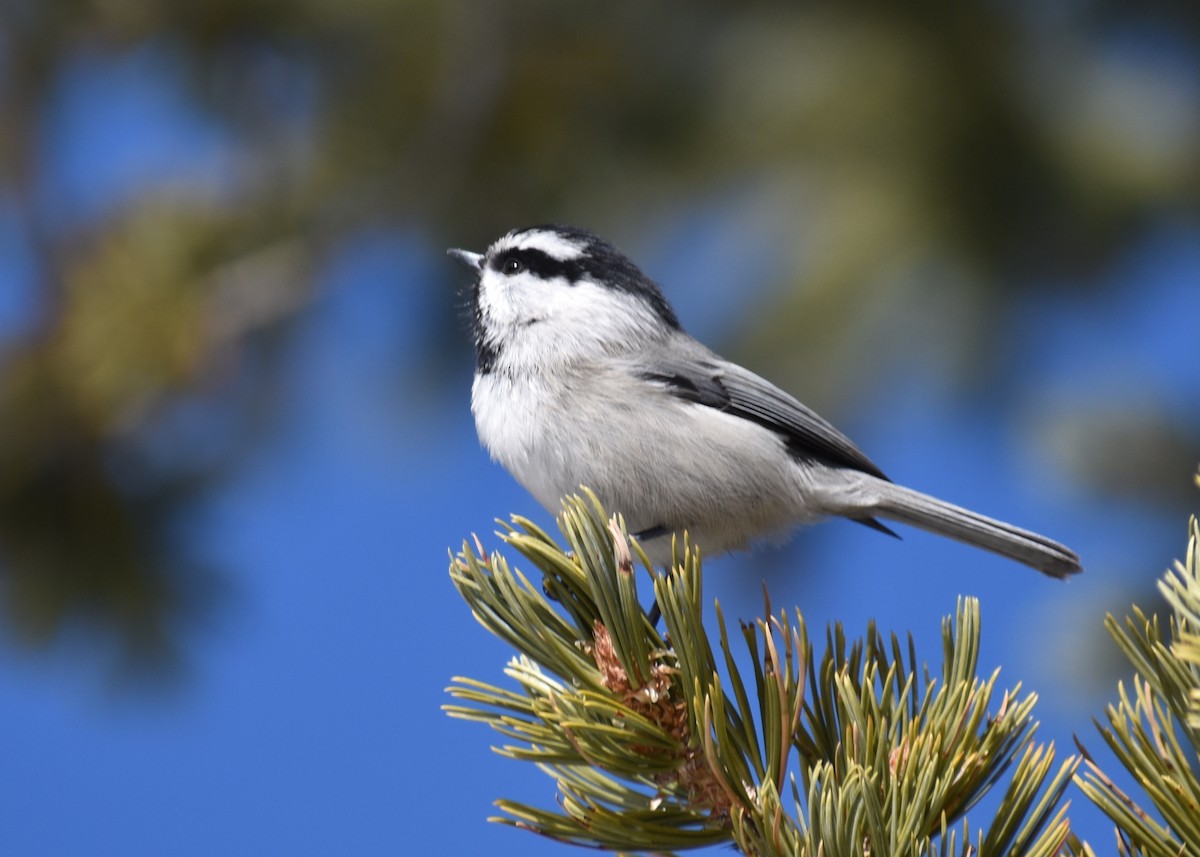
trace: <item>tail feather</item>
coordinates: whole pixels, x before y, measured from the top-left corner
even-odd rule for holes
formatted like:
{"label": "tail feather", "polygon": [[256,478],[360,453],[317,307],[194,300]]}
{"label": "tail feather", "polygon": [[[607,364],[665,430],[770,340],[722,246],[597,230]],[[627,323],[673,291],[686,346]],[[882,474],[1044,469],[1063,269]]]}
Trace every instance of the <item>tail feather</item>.
{"label": "tail feather", "polygon": [[906,524],[987,550],[1020,562],[1054,578],[1062,579],[1082,571],[1078,555],[1061,544],[1048,538],[893,483],[880,482],[873,486],[878,493],[877,502],[869,511],[882,518]]}

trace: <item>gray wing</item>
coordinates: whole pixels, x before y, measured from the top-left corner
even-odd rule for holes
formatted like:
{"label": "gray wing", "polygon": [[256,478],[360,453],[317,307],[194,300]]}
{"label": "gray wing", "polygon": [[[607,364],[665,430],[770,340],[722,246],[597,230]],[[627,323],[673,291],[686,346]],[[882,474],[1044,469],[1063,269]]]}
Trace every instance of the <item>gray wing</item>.
{"label": "gray wing", "polygon": [[675,396],[749,420],[780,435],[791,454],[801,459],[815,460],[864,472],[886,480],[886,475],[848,438],[829,422],[784,391],[752,372],[722,359],[705,349],[705,353],[665,351],[650,354],[648,362],[641,364],[637,372],[641,378],[662,384]]}

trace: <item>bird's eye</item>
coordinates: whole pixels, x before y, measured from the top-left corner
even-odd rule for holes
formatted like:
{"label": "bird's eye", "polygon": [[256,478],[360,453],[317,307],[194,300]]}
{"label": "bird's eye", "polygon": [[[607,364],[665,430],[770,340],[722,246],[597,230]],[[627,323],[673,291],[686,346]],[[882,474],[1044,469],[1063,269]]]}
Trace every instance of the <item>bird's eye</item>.
{"label": "bird's eye", "polygon": [[519,260],[515,258],[510,258],[503,263],[502,270],[504,274],[509,276],[519,274],[525,270],[524,264]]}

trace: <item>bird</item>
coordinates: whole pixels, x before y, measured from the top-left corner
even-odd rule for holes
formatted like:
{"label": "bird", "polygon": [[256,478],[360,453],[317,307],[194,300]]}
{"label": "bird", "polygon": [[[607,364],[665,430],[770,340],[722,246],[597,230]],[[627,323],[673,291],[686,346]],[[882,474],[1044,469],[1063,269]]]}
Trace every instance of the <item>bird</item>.
{"label": "bird", "polygon": [[476,353],[470,405],[481,444],[538,502],[552,512],[581,487],[589,488],[608,510],[620,512],[653,563],[670,567],[674,539],[685,532],[704,556],[722,554],[783,536],[800,526],[839,516],[894,536],[884,521],[908,525],[1007,557],[1059,580],[1082,571],[1078,554],[1054,540],[895,483],[840,430],[790,394],[754,372],[717,354],[687,333],[658,285],[609,241],[582,227],[552,224],[513,229],[494,241],[483,253],[451,248],[446,252],[472,273],[465,303]]}

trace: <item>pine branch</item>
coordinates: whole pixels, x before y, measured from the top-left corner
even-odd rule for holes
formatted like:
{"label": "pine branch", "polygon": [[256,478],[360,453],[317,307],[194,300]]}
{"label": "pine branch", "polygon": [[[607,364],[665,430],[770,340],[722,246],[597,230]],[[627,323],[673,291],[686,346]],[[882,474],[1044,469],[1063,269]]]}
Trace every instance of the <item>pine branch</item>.
{"label": "pine branch", "polygon": [[[486,723],[508,740],[499,753],[538,764],[557,784],[558,809],[549,810],[501,800],[498,820],[566,842],[616,850],[663,852],[725,842],[754,855],[1050,855],[1074,851],[1062,796],[1078,764],[1074,756],[1056,765],[1053,745],[1035,744],[1034,696],[997,690],[998,673],[978,677],[979,605],[974,599],[960,599],[954,618],[943,622],[943,666],[937,679],[919,664],[912,638],[884,637],[872,624],[863,640],[848,644],[840,624],[827,630],[824,654],[817,660],[801,614],[766,609],[764,618],[742,624],[737,645],[717,604],[716,647],[704,626],[700,558],[688,544],[676,545],[677,566],[670,576],[654,573],[639,547],[591,495],[567,500],[560,521],[568,552],[528,521],[516,516],[501,537],[543,575],[538,588],[500,553],[486,555],[476,540],[451,559],[450,576],[480,623],[519,651],[505,671],[519,691],[456,677],[449,715]],[[667,632],[651,626],[638,600],[635,560],[650,574]],[[986,828],[972,827],[965,815],[992,789],[1002,790],[998,808]]]}
{"label": "pine branch", "polygon": [[1193,517],[1189,523],[1190,536],[1185,562],[1180,563],[1159,582],[1159,590],[1172,610],[1164,636],[1158,616],[1147,617],[1137,606],[1122,625],[1110,615],[1105,624],[1137,672],[1128,690],[1123,683],[1118,685],[1118,702],[1105,710],[1107,725],[1096,724],[1103,738],[1123,766],[1131,772],[1150,807],[1148,811],[1109,777],[1076,739],[1084,758],[1085,770],[1077,779],[1080,789],[1115,822],[1121,853],[1170,857],[1200,854],[1200,687],[1200,521]]}

